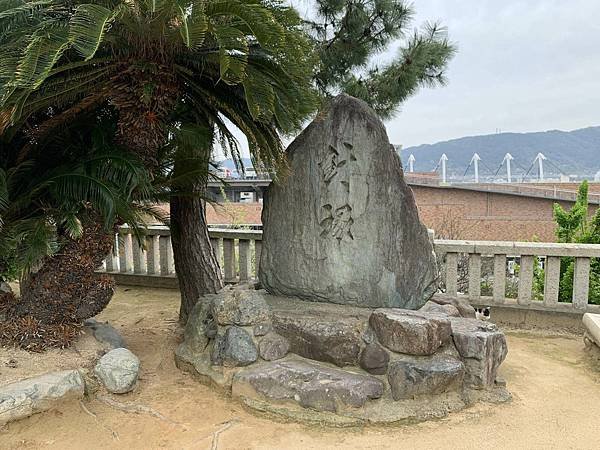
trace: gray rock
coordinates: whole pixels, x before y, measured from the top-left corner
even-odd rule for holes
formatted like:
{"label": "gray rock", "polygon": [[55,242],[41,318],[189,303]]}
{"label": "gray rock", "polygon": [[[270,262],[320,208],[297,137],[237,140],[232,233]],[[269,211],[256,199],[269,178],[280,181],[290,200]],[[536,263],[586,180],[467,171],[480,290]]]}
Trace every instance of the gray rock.
{"label": "gray rock", "polygon": [[69,400],[79,400],[83,398],[85,385],[83,378],[77,370],[67,370],[63,371],[50,373],[6,385],[0,388],[0,424],[6,423],[25,418],[33,414],[49,410]]}
{"label": "gray rock", "polygon": [[117,348],[105,354],[98,362],[95,367],[94,372],[109,392],[117,394],[127,393],[134,389],[137,381],[140,367],[140,362],[136,355],[124,348]]}
{"label": "gray rock", "polygon": [[214,365],[223,365],[223,359],[224,345],[225,341],[223,335],[218,334],[213,341],[211,350],[210,355],[211,363]]}
{"label": "gray rock", "polygon": [[460,386],[462,382],[465,370],[462,361],[446,356],[426,358],[407,358],[391,362],[389,367],[388,378],[394,400],[408,399],[421,395],[430,395],[439,394]]}
{"label": "gray rock", "polygon": [[121,348],[126,348],[126,344],[123,338],[111,324],[99,322],[92,317],[84,322],[84,327],[89,329],[96,340],[102,344],[106,348],[112,349]]}
{"label": "gray rock", "polygon": [[195,305],[190,314],[184,330],[184,341],[180,346],[185,348],[189,354],[197,355],[203,352],[207,347],[210,338],[214,338],[216,334],[216,325],[212,316],[211,307],[211,298],[203,298]]}
{"label": "gray rock", "polygon": [[235,326],[230,326],[225,332],[224,336],[220,339],[216,340],[213,349],[214,358],[212,362],[216,361],[224,366],[229,367],[235,367],[246,366],[255,362],[258,358],[258,352],[250,334],[243,329]]}
{"label": "gray rock", "polygon": [[461,317],[468,318],[476,318],[475,309],[470,304],[467,299],[463,298],[457,298],[452,296],[448,296],[441,294],[436,294],[430,301],[443,306],[450,305],[455,307],[459,312]]}
{"label": "gray rock", "polygon": [[431,355],[441,346],[450,340],[451,332],[451,327],[449,319],[443,315],[422,313],[411,311],[395,309],[377,309],[371,314],[370,323],[381,344],[395,352],[413,355]]}
{"label": "gray rock", "polygon": [[332,363],[339,366],[356,365],[360,352],[362,337],[361,330],[366,329],[366,320],[361,318],[344,316],[340,314],[336,316],[331,316],[308,309],[304,311],[277,312],[273,317],[273,326],[275,331],[286,338],[289,342],[291,352],[309,359]]}
{"label": "gray rock", "polygon": [[264,297],[264,291],[248,290],[239,290],[225,290],[216,295],[213,301],[212,314],[216,321],[220,325],[229,325],[248,326],[268,322],[270,317],[270,311]]}
{"label": "gray rock", "polygon": [[254,326],[253,329],[253,334],[258,337],[263,336],[272,331],[272,329],[273,329],[271,324],[265,324],[259,324]]}
{"label": "gray rock", "polygon": [[382,375],[386,373],[388,367],[389,357],[388,353],[377,343],[370,343],[362,350],[359,362],[361,367],[371,374],[378,375]]}
{"label": "gray rock", "polygon": [[434,302],[430,300],[424,306],[419,309],[419,312],[428,313],[434,313],[441,314],[454,317],[461,317],[461,313],[459,311],[455,306],[451,304],[447,304],[441,305]]}
{"label": "gray rock", "polygon": [[306,361],[279,361],[262,363],[239,372],[234,376],[232,386],[232,394],[237,397],[243,397],[257,399],[266,399],[278,401],[294,401],[304,408],[309,408],[319,411],[337,412],[344,407],[359,408],[371,399],[376,399],[382,397],[384,390],[383,382],[372,376],[353,373],[338,369],[328,367],[318,363]]}
{"label": "gray rock", "polygon": [[460,318],[451,318],[452,336],[455,346],[463,360],[466,368],[465,383],[470,387],[483,388],[493,386],[499,367],[506,357],[508,351],[505,337],[495,324],[474,319]]}
{"label": "gray rock", "polygon": [[418,310],[436,291],[437,270],[433,248],[426,229],[420,222],[412,191],[404,181],[401,162],[390,144],[383,124],[374,111],[361,101],[346,95],[340,95],[304,130],[287,149],[292,174],[284,180],[270,185],[265,196],[262,217],[264,227],[259,276],[262,286],[273,294],[298,297],[309,300],[369,307],[399,307]]}
{"label": "gray rock", "polygon": [[269,361],[277,360],[283,358],[288,353],[290,345],[287,339],[280,335],[275,333],[269,333],[261,339],[259,346],[259,352],[261,357],[266,360]]}

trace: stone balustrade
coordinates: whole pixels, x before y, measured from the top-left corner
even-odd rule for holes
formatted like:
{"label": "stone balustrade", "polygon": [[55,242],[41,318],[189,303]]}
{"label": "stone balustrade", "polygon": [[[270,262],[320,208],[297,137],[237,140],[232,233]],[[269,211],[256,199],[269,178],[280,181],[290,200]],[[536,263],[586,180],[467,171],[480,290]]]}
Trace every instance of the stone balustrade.
{"label": "stone balustrade", "polygon": [[[460,256],[467,258],[468,286],[464,294],[468,296],[470,302],[475,305],[513,305],[553,311],[574,312],[599,311],[600,306],[588,304],[590,284],[590,263],[592,258],[600,257],[600,245],[526,242],[440,240],[435,240],[435,249],[439,258],[443,258],[445,266],[445,294],[452,297],[462,295],[458,288],[458,269]],[[573,294],[570,302],[559,302],[559,287],[562,257],[574,258]],[[482,258],[489,258],[493,260],[492,296],[483,296],[481,291],[482,273]],[[516,299],[506,298],[507,264],[509,260],[519,263],[518,273],[513,276],[518,285]],[[536,263],[544,266],[544,283],[542,299],[535,299],[533,286]]]}
{"label": "stone balustrade", "polygon": [[[170,231],[168,227],[162,226],[152,226],[147,229],[145,239],[145,248],[143,248],[127,226],[122,226],[116,235],[113,253],[105,260],[104,267],[105,271],[118,276],[118,281],[125,284],[129,282],[136,285],[143,285],[172,287],[176,286],[176,280]],[[222,267],[225,282],[231,283],[248,281],[255,278],[258,270],[257,262],[260,258],[262,235],[261,231],[249,230],[211,229],[209,232],[212,246]],[[162,282],[156,280],[160,278]]]}
{"label": "stone balustrade", "polygon": [[[600,305],[588,305],[590,260],[600,256],[600,245],[521,242],[441,240],[437,238],[434,242],[436,254],[445,264],[445,293],[437,295],[454,296],[467,296],[472,304],[491,306],[495,305],[524,307],[530,309],[564,312],[600,312]],[[116,237],[114,254],[105,260],[105,271],[117,275],[119,283],[154,286],[176,287],[176,283],[169,227],[153,226],[146,231],[146,249],[142,249],[128,227],[121,227]],[[222,267],[225,282],[232,283],[249,281],[256,278],[261,250],[262,230],[209,229],[212,246]],[[571,257],[575,259],[575,264],[572,301],[568,303],[558,301],[561,257]],[[506,298],[507,262],[512,260],[519,263],[519,274],[514,278],[518,285],[517,298]],[[482,261],[485,257],[493,260],[492,296],[482,295],[481,287],[482,275]],[[543,300],[536,300],[533,294],[534,264],[543,261],[545,272]],[[458,266],[461,259],[467,262],[468,283],[465,292],[460,292],[458,280]]]}

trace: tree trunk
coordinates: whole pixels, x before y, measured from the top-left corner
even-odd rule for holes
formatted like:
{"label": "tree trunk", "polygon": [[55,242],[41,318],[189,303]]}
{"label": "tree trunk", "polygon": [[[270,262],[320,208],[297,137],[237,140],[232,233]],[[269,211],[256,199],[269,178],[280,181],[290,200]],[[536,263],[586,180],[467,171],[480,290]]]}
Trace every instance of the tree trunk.
{"label": "tree trunk", "polygon": [[95,272],[101,265],[107,254],[111,251],[114,239],[114,234],[107,232],[100,223],[89,223],[84,226],[83,236],[76,240],[69,240],[61,249],[59,253],[45,260],[37,272],[30,274],[21,284],[21,298],[13,314],[18,317],[30,316],[42,324],[82,323],[85,319],[95,316],[107,306],[114,292],[114,280],[109,275],[102,275]]}
{"label": "tree trunk", "polygon": [[171,233],[173,248],[175,268],[179,282],[179,286],[181,294],[181,303],[179,316],[181,323],[185,323],[190,312],[203,295],[218,292],[223,286],[221,270],[210,243],[205,215],[204,201],[198,195],[172,195],[170,202]]}

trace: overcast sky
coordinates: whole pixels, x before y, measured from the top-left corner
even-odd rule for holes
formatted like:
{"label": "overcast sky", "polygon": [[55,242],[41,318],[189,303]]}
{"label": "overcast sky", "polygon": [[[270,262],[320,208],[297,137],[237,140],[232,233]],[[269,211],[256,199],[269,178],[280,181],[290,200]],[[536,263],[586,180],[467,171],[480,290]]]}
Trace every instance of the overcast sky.
{"label": "overcast sky", "polygon": [[600,0],[415,0],[414,5],[417,13],[416,24],[428,20],[439,20],[448,27],[450,39],[458,45],[458,53],[452,61],[447,74],[449,82],[444,88],[424,89],[406,102],[398,116],[386,124],[391,142],[408,146],[440,141],[469,135],[490,134],[499,128],[504,132],[542,131],[552,129],[570,130],[600,124]]}
{"label": "overcast sky", "polygon": [[[492,134],[498,129],[504,132],[546,131],[551,129],[570,130],[600,124],[600,0],[415,0],[415,28],[427,21],[439,21],[448,28],[450,38],[459,48],[447,71],[448,86],[421,90],[404,104],[397,116],[386,123],[391,142],[405,147],[473,135]],[[310,10],[311,0],[290,0],[303,16]],[[394,57],[396,44],[375,59],[382,63]],[[246,148],[244,136],[238,132],[242,145]]]}

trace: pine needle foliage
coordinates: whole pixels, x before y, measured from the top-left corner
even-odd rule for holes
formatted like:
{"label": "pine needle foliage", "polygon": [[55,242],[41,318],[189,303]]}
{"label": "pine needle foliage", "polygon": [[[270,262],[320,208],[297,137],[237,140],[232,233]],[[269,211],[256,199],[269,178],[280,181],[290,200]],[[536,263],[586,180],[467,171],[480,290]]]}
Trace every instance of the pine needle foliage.
{"label": "pine needle foliage", "polygon": [[[404,0],[316,0],[316,10],[314,16],[306,24],[314,40],[320,62],[315,75],[316,86],[324,97],[343,92],[364,100],[384,119],[389,119],[396,113],[403,102],[423,87],[443,86],[446,82],[445,74],[449,62],[456,52],[456,46],[449,41],[446,28],[437,23],[427,23],[420,29],[410,30],[414,17],[413,6]],[[372,58],[388,49],[392,43],[400,43],[396,55],[389,63],[375,64]]]}

